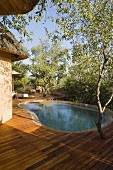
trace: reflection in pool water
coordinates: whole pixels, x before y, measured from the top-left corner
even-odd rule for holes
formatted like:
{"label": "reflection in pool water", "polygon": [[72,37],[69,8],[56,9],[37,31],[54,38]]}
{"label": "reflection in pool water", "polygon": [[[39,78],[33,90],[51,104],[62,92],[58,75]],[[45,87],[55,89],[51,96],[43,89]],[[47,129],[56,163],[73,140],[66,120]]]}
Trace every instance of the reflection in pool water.
{"label": "reflection in pool water", "polygon": [[[95,128],[95,121],[99,120],[98,119],[98,113],[95,111],[90,110],[82,108],[75,107],[74,105],[65,104],[57,102],[48,102],[50,101],[43,103],[33,102],[27,103],[24,107],[24,108],[34,112],[38,117],[39,121],[43,124],[51,128],[58,130],[70,132],[74,132],[87,130],[93,128]],[[107,122],[106,121],[111,119],[111,116],[109,115],[104,115],[103,118],[103,123]]]}

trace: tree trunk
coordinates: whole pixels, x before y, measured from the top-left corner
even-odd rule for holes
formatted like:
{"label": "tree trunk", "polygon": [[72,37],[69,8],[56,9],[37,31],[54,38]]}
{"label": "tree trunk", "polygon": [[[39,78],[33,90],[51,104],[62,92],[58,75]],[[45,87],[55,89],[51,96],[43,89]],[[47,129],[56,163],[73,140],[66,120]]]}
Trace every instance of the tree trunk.
{"label": "tree trunk", "polygon": [[37,87],[37,80],[38,80],[36,76],[35,79],[35,91]]}
{"label": "tree trunk", "polygon": [[97,85],[97,98],[98,112],[99,110],[98,117],[98,122],[96,122],[97,129],[100,135],[101,139],[105,139],[106,138],[102,130],[101,123],[102,125],[102,116],[104,111],[106,107],[106,104],[104,108],[102,107],[100,97],[100,87],[104,76],[105,66],[108,60],[108,57],[107,59],[104,51],[104,48],[103,50],[103,63],[100,68],[100,64],[99,67],[99,77]]}
{"label": "tree trunk", "polygon": [[102,123],[102,114],[103,113],[99,112],[98,122],[96,122],[97,129],[99,134],[100,134],[101,139],[106,139],[105,133],[104,135],[101,125]]}

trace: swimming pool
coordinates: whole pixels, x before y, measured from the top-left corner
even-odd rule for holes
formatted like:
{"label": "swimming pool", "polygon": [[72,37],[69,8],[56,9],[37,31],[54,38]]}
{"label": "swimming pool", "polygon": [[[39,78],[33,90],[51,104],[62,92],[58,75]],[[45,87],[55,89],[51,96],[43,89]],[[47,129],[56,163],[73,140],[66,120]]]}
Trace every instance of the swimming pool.
{"label": "swimming pool", "polygon": [[[28,110],[32,111],[37,115],[39,120],[42,124],[54,129],[69,132],[76,132],[88,130],[96,127],[95,122],[96,121],[98,120],[98,115],[97,111],[92,110],[84,108],[81,108],[74,105],[66,104],[53,101],[48,101],[46,102],[30,102],[25,105],[24,108]],[[106,121],[110,120],[113,118],[109,115],[103,115],[103,126]]]}

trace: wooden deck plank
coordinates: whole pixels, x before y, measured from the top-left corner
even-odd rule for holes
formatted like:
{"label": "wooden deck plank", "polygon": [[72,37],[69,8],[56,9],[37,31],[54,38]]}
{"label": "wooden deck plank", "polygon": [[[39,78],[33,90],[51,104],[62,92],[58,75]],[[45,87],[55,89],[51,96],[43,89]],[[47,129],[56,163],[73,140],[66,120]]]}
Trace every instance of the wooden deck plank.
{"label": "wooden deck plank", "polygon": [[65,169],[72,170],[113,170],[113,144],[112,146],[113,140],[113,122],[107,126],[103,128],[107,136],[106,140],[101,140],[97,132],[98,131],[92,131],[77,133],[70,133],[62,132],[51,129],[44,126],[39,126],[35,124],[32,120],[31,116],[24,110],[18,107],[18,103],[14,100],[13,107],[13,118],[6,123],[0,126],[0,170],[33,170],[35,169],[40,170],[67,170]]}
{"label": "wooden deck plank", "polygon": [[4,167],[8,169],[13,169],[15,168],[16,170],[16,167],[20,167],[24,166],[25,168],[25,164],[28,168],[28,165],[33,165],[31,164],[38,162],[36,161],[40,161],[46,158],[48,156],[46,156],[40,152],[37,152],[35,148],[34,152],[33,149],[31,152],[27,152],[27,154],[24,154],[24,152],[20,154],[15,155],[16,157],[15,156],[13,160],[11,157],[11,160],[10,158],[8,162],[6,159],[5,163],[4,161],[1,167],[1,168],[5,168]]}
{"label": "wooden deck plank", "polygon": [[46,170],[54,167],[54,165],[58,165],[57,164],[62,162],[64,160],[69,157],[69,155],[64,153],[62,154],[57,156],[52,159],[51,159],[47,162],[44,164],[43,164],[36,168],[36,170],[43,170],[41,169]]}
{"label": "wooden deck plank", "polygon": [[[27,168],[32,166],[37,163],[47,158],[47,156],[45,155],[40,154],[36,153],[33,152],[32,155],[30,155],[20,161],[19,162],[18,167],[19,165],[20,169],[27,169]],[[13,163],[13,169],[16,169],[17,166],[15,164],[15,167]]]}
{"label": "wooden deck plank", "polygon": [[63,162],[60,162],[52,167],[53,168],[49,168],[49,170],[54,170],[52,169],[57,170],[61,170],[59,169],[64,170],[65,170],[69,168],[74,162],[75,164],[75,162],[72,158],[71,156],[70,156],[65,159],[61,161]]}

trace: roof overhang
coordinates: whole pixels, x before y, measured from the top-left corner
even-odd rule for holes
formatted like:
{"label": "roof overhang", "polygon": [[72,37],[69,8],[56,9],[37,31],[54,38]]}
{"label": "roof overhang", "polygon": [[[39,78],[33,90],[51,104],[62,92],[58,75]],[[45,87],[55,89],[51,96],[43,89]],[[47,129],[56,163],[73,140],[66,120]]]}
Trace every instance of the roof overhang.
{"label": "roof overhang", "polygon": [[24,54],[15,52],[14,51],[6,50],[2,48],[0,48],[0,55],[4,57],[5,58],[6,57],[10,57],[11,58],[11,62],[13,62],[26,59],[28,58],[28,56]]}
{"label": "roof overhang", "polygon": [[0,38],[0,55],[5,58],[6,56],[11,58],[11,60],[12,62],[22,60],[28,58],[27,54],[24,50],[22,46],[16,39],[14,35],[8,30],[4,30],[4,28],[3,24],[0,23],[0,33],[1,31]]}
{"label": "roof overhang", "polygon": [[0,15],[9,15],[24,14],[30,12],[36,5],[39,1],[40,0],[0,0]]}
{"label": "roof overhang", "polygon": [[14,70],[12,70],[12,75],[20,75],[20,73]]}

